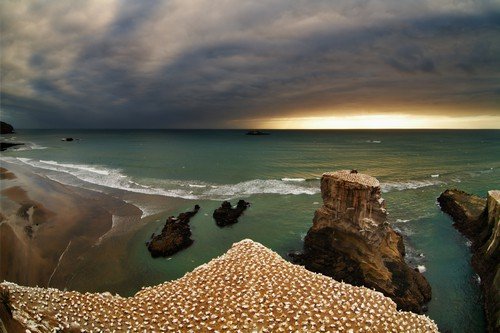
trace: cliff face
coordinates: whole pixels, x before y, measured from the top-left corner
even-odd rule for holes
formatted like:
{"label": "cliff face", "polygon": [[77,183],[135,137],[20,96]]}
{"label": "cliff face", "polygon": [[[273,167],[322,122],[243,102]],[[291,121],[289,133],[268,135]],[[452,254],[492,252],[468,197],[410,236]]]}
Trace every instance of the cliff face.
{"label": "cliff face", "polygon": [[126,298],[109,294],[83,293],[53,289],[23,287],[7,282],[0,283],[0,294],[9,301],[0,303],[0,315],[10,332],[50,332],[54,331],[73,332],[109,332],[114,331],[167,332],[255,332],[438,332],[437,325],[427,317],[397,310],[394,302],[380,293],[363,287],[355,287],[309,271],[300,266],[285,261],[277,254],[250,239],[235,244],[228,252],[178,279],[157,286],[144,288],[133,296]]}
{"label": "cliff face", "polygon": [[442,193],[438,199],[442,210],[451,216],[454,221],[454,226],[462,233],[472,241],[472,245],[471,249],[473,253],[471,261],[473,267],[481,279],[481,285],[484,296],[484,306],[490,332],[496,332],[500,331],[500,252],[499,248],[500,238],[500,191],[494,190],[488,192],[488,196],[486,200],[459,190],[447,190]]}
{"label": "cliff face", "polygon": [[327,275],[354,285],[362,285],[376,290],[393,299],[399,308],[415,312],[421,312],[423,304],[431,300],[431,288],[424,276],[407,265],[404,260],[405,249],[402,237],[391,228],[387,221],[387,213],[384,200],[381,196],[379,181],[371,176],[344,170],[324,174],[321,181],[323,204],[315,213],[312,226],[305,237],[304,252],[301,259],[307,269]]}

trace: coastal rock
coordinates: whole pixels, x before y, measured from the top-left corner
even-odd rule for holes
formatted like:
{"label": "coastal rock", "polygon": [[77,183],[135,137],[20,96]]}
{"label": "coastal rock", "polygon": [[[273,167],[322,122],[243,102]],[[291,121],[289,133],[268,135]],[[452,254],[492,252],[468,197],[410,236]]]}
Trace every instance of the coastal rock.
{"label": "coastal rock", "polygon": [[10,134],[14,133],[14,129],[13,126],[9,124],[2,121],[0,121],[0,134]]}
{"label": "coastal rock", "polygon": [[23,145],[23,143],[19,143],[5,142],[0,142],[0,151],[4,151],[9,148],[21,145]]}
{"label": "coastal rock", "polygon": [[[394,302],[380,293],[364,287],[356,287],[307,270],[302,267],[287,262],[276,253],[258,243],[247,239],[235,244],[226,253],[195,269],[176,280],[166,282],[156,286],[143,288],[132,297],[124,297],[45,288],[29,288],[6,282],[0,283],[0,292],[9,296],[9,307],[12,311],[12,316],[0,306],[0,317],[10,332],[24,332],[28,328],[32,333],[57,331],[60,327],[69,328],[74,327],[86,332],[124,332],[129,331],[152,332],[306,332],[400,332],[430,333],[439,332],[436,325],[429,317],[398,311]],[[14,323],[23,329],[14,330]]]}
{"label": "coastal rock", "polygon": [[190,246],[194,242],[191,238],[191,230],[189,224],[190,219],[199,211],[200,207],[195,205],[194,210],[179,214],[176,218],[173,216],[168,217],[164,227],[159,235],[153,235],[148,245],[148,249],[153,257],[165,256],[164,257],[172,255],[181,250]]}
{"label": "coastal rock", "polygon": [[323,204],[315,213],[313,223],[304,240],[304,251],[298,260],[308,269],[354,285],[362,285],[376,290],[393,299],[400,309],[421,313],[423,305],[431,299],[431,287],[423,275],[406,264],[404,260],[405,251],[402,236],[393,230],[387,221],[387,213],[384,200],[381,196],[380,185],[377,179],[353,170],[343,170],[324,174],[321,180],[321,188]]}
{"label": "coastal rock", "polygon": [[249,131],[245,134],[248,135],[256,136],[263,135],[268,135],[271,133],[264,132],[257,130],[253,130]]}
{"label": "coastal rock", "polygon": [[229,201],[224,201],[221,206],[214,211],[213,216],[218,226],[221,227],[237,223],[239,218],[243,213],[250,205],[250,203],[243,200],[239,200],[236,207],[234,209]]}
{"label": "coastal rock", "polygon": [[488,328],[489,332],[500,332],[500,252],[499,248],[500,238],[500,190],[494,190],[489,191],[486,199],[455,189],[443,192],[438,199],[442,211],[451,216],[457,229],[472,241],[471,250],[473,254],[471,261],[473,267],[480,277],[481,281],[481,286],[484,297],[484,307],[488,324]]}

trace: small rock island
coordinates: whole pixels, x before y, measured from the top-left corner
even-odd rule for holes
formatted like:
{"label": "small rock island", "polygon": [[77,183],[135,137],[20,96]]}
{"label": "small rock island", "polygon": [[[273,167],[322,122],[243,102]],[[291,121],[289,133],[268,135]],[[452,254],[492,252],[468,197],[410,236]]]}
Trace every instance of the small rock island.
{"label": "small rock island", "polygon": [[229,201],[224,201],[220,207],[215,210],[213,214],[213,218],[215,219],[216,223],[219,227],[223,227],[237,223],[239,218],[243,213],[250,205],[250,203],[243,200],[239,200],[236,207],[234,209]]}
{"label": "small rock island", "polygon": [[199,211],[200,206],[196,205],[192,211],[185,212],[178,215],[177,218],[173,216],[169,216],[160,234],[158,235],[153,235],[147,245],[152,257],[157,257],[162,256],[164,257],[172,255],[183,249],[189,247],[194,242],[191,238],[191,231],[189,223],[191,218]]}
{"label": "small rock island", "polygon": [[402,236],[393,230],[387,221],[387,213],[384,200],[381,196],[380,184],[377,179],[368,175],[359,173],[354,169],[322,174],[321,189],[323,204],[315,213],[313,223],[304,240],[304,252],[295,259],[308,269],[354,285],[363,286],[374,289],[393,299],[401,310],[422,313],[424,304],[431,300],[431,287],[424,276],[404,261],[405,249]]}

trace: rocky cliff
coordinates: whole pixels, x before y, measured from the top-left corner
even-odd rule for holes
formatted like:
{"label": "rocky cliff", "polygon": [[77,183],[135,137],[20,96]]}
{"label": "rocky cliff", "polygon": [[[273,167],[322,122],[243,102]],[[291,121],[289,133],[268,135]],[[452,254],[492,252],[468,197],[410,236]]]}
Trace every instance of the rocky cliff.
{"label": "rocky cliff", "polygon": [[481,285],[484,296],[484,306],[488,324],[488,330],[491,332],[500,332],[500,252],[499,248],[500,238],[500,191],[496,190],[489,191],[486,199],[475,196],[459,190],[447,190],[440,195],[438,201],[442,210],[451,216],[454,221],[454,226],[462,233],[472,241],[471,249],[473,253],[471,263],[475,270],[481,278]]}
{"label": "rocky cliff", "polygon": [[431,287],[423,275],[406,264],[404,260],[405,249],[402,236],[393,230],[387,221],[387,213],[384,200],[381,196],[379,180],[367,175],[352,171],[344,170],[324,174],[321,180],[321,191],[324,205],[315,212],[312,226],[305,237],[304,252],[300,259],[307,269],[318,272],[354,285],[362,285],[376,290],[393,299],[400,309],[421,313],[423,305],[431,299]]}

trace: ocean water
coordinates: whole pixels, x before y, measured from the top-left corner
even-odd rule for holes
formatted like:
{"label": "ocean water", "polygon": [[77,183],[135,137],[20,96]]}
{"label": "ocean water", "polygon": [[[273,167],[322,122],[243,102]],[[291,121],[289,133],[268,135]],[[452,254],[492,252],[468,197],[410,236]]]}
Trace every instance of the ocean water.
{"label": "ocean water", "polygon": [[[137,232],[129,244],[129,256],[124,260],[132,272],[120,284],[94,283],[93,288],[73,286],[78,289],[110,290],[125,295],[131,295],[143,285],[151,285],[180,277],[194,268],[225,252],[235,242],[248,237],[262,243],[287,258],[287,252],[301,249],[303,238],[311,224],[314,211],[321,203],[319,180],[323,172],[341,169],[354,169],[377,177],[381,182],[392,225],[404,234],[408,252],[407,259],[412,265],[425,267],[425,273],[434,291],[428,314],[443,332],[483,332],[485,327],[478,281],[470,266],[470,253],[467,241],[452,226],[452,221],[442,213],[435,200],[446,188],[458,188],[484,197],[489,189],[500,188],[500,131],[439,131],[435,130],[387,131],[273,131],[267,136],[246,136],[244,131],[197,130],[20,130],[9,140],[29,143],[25,147],[2,153],[1,161],[33,167],[36,172],[58,182],[101,191],[114,195],[120,192],[158,195],[185,199],[176,211],[165,212],[155,204],[142,201],[136,203],[152,221]],[[198,203],[203,210],[191,221],[194,243],[191,247],[167,259],[152,259],[144,245],[153,231],[160,231],[166,217],[191,208]],[[222,229],[218,228],[211,217],[213,210],[225,199],[250,201],[252,205],[236,225]],[[94,269],[83,267],[80,273],[96,282]],[[73,142],[61,142],[62,137],[72,137],[80,139]]]}

